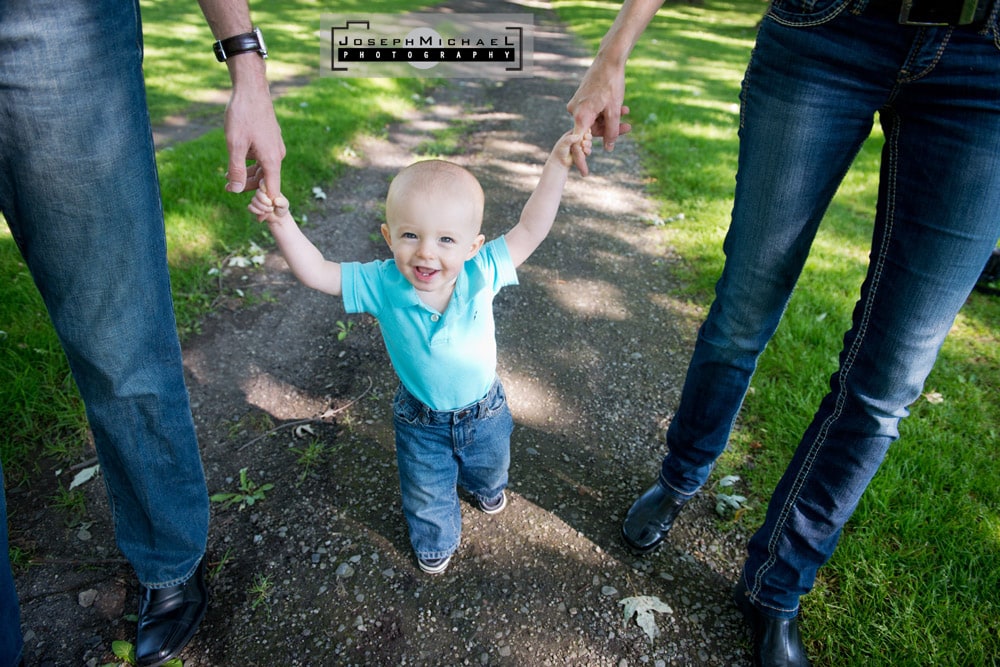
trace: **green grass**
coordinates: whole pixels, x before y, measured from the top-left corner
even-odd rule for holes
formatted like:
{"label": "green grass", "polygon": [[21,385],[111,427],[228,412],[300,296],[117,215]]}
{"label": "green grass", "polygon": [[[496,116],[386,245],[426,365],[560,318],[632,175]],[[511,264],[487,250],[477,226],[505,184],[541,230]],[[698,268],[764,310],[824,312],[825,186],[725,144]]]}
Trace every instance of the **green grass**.
{"label": "green grass", "polygon": [[[148,102],[154,123],[175,115],[191,116],[216,129],[196,139],[162,150],[158,156],[177,318],[181,335],[190,335],[218,296],[218,281],[208,272],[232,253],[242,254],[254,240],[264,245],[264,229],[245,212],[250,196],[224,193],[227,158],[222,127],[223,107],[230,85],[226,67],[216,62],[211,50],[212,36],[195,2],[142,1]],[[283,163],[282,186],[298,214],[309,213],[312,188],[328,183],[339,174],[352,141],[361,134],[378,134],[413,103],[412,98],[429,84],[427,79],[347,79],[319,78],[319,14],[333,10],[311,0],[263,0],[252,3],[254,21],[266,27],[269,79],[273,82],[288,77],[311,77],[311,82],[276,100],[275,106],[289,158]],[[68,460],[78,457],[89,438],[83,408],[60,347],[42,303],[5,224],[0,224],[0,406],[0,452],[9,484],[16,484],[32,472],[38,451]],[[392,0],[381,3],[379,12],[415,9],[413,3]],[[337,3],[337,12],[370,7],[356,0]]]}
{"label": "green grass", "polygon": [[[924,390],[936,403],[921,397],[901,426],[901,434],[850,522],[831,562],[820,573],[815,592],[803,600],[802,623],[811,654],[820,665],[995,665],[1000,651],[1000,468],[996,446],[1000,429],[1000,298],[974,294],[963,309]],[[720,247],[729,221],[736,165],[739,86],[765,4],[756,0],[711,0],[691,5],[667,1],[633,53],[627,72],[627,99],[650,185],[665,220],[683,213],[685,218],[667,224],[663,232],[684,261],[677,275],[689,300],[707,307],[724,259]],[[739,518],[751,529],[761,522],[768,497],[827,387],[866,267],[882,137],[876,129],[857,160],[830,209],[782,325],[763,356],[730,446],[715,475],[739,474],[748,482],[755,509]],[[561,17],[594,50],[621,4],[612,2],[556,0]]]}

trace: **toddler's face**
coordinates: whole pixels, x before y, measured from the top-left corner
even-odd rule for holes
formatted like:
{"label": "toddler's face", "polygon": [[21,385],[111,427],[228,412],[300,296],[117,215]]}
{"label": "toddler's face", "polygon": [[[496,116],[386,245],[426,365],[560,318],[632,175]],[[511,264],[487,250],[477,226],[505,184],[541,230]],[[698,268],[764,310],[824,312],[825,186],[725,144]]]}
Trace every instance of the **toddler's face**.
{"label": "toddler's face", "polygon": [[467,198],[438,195],[432,192],[421,192],[407,198],[404,205],[392,206],[387,209],[387,223],[382,226],[382,233],[390,247],[399,270],[418,291],[428,293],[450,293],[465,262],[476,254],[485,240],[478,230],[481,222]]}

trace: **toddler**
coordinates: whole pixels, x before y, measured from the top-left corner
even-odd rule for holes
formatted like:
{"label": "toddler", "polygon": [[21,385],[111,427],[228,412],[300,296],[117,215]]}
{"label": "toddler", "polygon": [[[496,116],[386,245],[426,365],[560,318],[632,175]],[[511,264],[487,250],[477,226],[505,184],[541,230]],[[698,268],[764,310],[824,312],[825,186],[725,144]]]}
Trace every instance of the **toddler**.
{"label": "toddler", "polygon": [[296,277],[305,285],[342,298],[347,313],[366,312],[377,318],[391,362],[400,380],[393,407],[396,449],[403,510],[420,570],[435,575],[445,570],[460,541],[461,519],[457,485],[472,494],[481,510],[492,515],[505,509],[513,421],[496,370],[496,344],[492,302],[501,287],[517,284],[516,270],[546,238],[554,221],[574,154],[591,153],[590,132],[585,135],[566,133],[559,139],[545,164],[538,184],[523,209],[519,222],[504,235],[487,243],[480,232],[484,208],[484,193],[477,179],[463,167],[441,160],[418,161],[402,170],[390,184],[381,232],[394,258],[384,261],[342,263],[326,260],[290,217],[287,199],[259,189],[248,207],[262,222],[266,220],[281,252]]}

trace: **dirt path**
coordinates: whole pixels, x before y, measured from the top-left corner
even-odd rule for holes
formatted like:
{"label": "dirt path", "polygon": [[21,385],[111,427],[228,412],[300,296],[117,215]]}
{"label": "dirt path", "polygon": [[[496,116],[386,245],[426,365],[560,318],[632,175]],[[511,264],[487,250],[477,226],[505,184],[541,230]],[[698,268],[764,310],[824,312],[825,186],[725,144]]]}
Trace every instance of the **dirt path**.
{"label": "dirt path", "polygon": [[[746,535],[719,530],[709,497],[698,497],[680,518],[667,546],[641,562],[624,551],[618,534],[623,511],[654,478],[662,452],[662,429],[676,401],[700,313],[677,299],[664,267],[675,260],[653,226],[632,142],[623,139],[613,154],[595,154],[589,178],[573,175],[552,235],[519,272],[521,285],[503,290],[496,302],[500,367],[516,422],[508,509],[493,517],[463,505],[463,543],[444,576],[430,577],[416,569],[400,511],[389,404],[396,382],[372,319],[352,315],[349,335],[339,341],[337,321],[348,322],[340,302],[298,286],[277,254],[268,255],[265,269],[229,277],[260,304],[236,310],[219,309],[185,347],[189,384],[211,492],[235,490],[242,467],[254,483],[274,485],[263,500],[242,510],[215,505],[210,542],[212,606],[198,635],[182,656],[187,667],[324,665],[747,665],[742,625],[728,598]],[[386,257],[384,243],[373,239],[388,181],[436,126],[468,121],[467,152],[453,158],[479,176],[487,193],[486,236],[497,236],[515,223],[552,144],[570,123],[564,107],[591,57],[541,9],[536,16],[535,77],[506,82],[459,80],[433,93],[434,102],[390,129],[385,139],[358,142],[356,163],[335,183],[325,185],[324,210],[310,215],[307,232],[330,258],[346,260]],[[19,576],[30,666],[46,655],[58,665],[102,665],[113,639],[132,639],[137,590],[129,568],[113,548],[102,487],[88,488],[89,523],[86,536],[37,514],[37,547],[49,562]],[[654,616],[662,635],[652,642],[634,621],[624,623],[621,600],[634,595],[656,595],[673,610]],[[522,5],[453,3],[457,11],[522,12]],[[302,454],[310,445],[322,455],[310,466]],[[289,423],[313,419],[299,438]]]}

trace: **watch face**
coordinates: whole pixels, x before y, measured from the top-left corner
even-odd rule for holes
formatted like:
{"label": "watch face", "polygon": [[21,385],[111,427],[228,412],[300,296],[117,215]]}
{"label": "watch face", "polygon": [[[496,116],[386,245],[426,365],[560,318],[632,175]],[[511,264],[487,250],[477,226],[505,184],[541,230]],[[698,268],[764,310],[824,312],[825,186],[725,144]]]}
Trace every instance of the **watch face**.
{"label": "watch face", "polygon": [[259,45],[259,52],[262,57],[267,58],[267,51],[265,42],[261,31],[259,27],[255,27],[253,32],[257,38]]}

